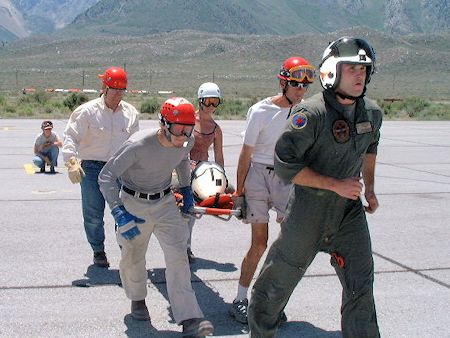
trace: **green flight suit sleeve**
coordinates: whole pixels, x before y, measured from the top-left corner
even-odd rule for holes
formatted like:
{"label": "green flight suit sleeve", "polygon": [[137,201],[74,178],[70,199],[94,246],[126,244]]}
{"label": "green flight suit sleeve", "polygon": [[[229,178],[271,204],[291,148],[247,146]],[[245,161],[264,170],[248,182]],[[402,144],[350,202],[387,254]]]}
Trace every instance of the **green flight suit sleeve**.
{"label": "green flight suit sleeve", "polygon": [[383,112],[381,108],[374,102],[370,100],[367,100],[366,105],[367,113],[370,117],[373,122],[374,128],[374,134],[372,143],[371,143],[367,149],[366,153],[371,154],[377,154],[377,150],[379,142],[380,136],[380,130],[382,123]]}
{"label": "green flight suit sleeve", "polygon": [[274,167],[277,175],[286,182],[290,182],[297,173],[309,165],[307,158],[308,149],[314,144],[317,134],[317,117],[304,109],[301,109],[294,113],[290,119],[287,127],[278,140],[275,147]]}

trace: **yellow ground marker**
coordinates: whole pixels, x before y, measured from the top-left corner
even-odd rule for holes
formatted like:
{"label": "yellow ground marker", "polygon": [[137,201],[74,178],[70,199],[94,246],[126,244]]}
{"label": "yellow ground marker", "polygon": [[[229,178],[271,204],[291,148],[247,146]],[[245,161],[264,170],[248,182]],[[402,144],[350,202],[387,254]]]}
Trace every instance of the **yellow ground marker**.
{"label": "yellow ground marker", "polygon": [[29,175],[31,175],[35,174],[35,169],[33,165],[34,164],[26,163],[28,164],[24,164],[24,168],[26,172]]}

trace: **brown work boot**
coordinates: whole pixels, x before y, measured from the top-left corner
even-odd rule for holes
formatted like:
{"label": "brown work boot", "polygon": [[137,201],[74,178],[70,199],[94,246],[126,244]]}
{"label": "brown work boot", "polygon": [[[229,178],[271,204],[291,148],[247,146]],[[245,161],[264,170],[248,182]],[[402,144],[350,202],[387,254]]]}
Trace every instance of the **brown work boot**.
{"label": "brown work boot", "polygon": [[212,323],[204,318],[191,318],[193,319],[188,319],[181,322],[183,329],[182,333],[183,337],[198,338],[211,335],[213,334],[214,330]]}
{"label": "brown work boot", "polygon": [[148,309],[145,303],[145,298],[144,300],[136,301],[132,301],[131,304],[131,316],[135,319],[139,321],[148,321],[150,320],[150,316],[148,310]]}

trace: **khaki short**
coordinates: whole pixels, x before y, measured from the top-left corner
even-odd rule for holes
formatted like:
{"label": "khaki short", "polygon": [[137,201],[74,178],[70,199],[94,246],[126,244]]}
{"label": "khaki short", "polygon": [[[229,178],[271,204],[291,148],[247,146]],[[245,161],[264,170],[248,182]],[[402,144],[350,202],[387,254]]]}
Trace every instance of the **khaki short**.
{"label": "khaki short", "polygon": [[245,190],[245,197],[247,205],[247,218],[243,221],[246,223],[269,223],[269,210],[272,209],[276,211],[277,215],[277,222],[281,222],[284,217],[290,191],[292,184],[290,183],[287,184],[278,177],[273,170],[273,166],[257,163],[252,163],[250,167],[244,184]]}

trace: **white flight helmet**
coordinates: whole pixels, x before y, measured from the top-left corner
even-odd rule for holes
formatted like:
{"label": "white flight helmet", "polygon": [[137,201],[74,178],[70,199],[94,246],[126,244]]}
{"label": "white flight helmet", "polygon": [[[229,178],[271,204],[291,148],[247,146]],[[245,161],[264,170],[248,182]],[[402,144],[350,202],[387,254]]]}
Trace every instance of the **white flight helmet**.
{"label": "white flight helmet", "polygon": [[343,37],[331,43],[325,50],[323,54],[322,61],[319,67],[321,84],[324,89],[334,89],[338,86],[340,78],[340,69],[339,65],[342,63],[351,64],[358,64],[365,65],[367,73],[365,85],[369,83],[372,75],[375,71],[375,53],[372,47],[363,39],[350,37]]}
{"label": "white flight helmet", "polygon": [[191,177],[191,185],[193,192],[194,196],[198,201],[202,201],[208,198],[217,194],[223,194],[227,186],[227,180],[224,169],[219,165],[214,162],[207,161],[203,162],[199,162],[197,166],[193,171]]}
{"label": "white flight helmet", "polygon": [[209,82],[208,82],[201,84],[198,90],[198,99],[201,99],[211,97],[216,97],[220,99],[221,99],[221,93],[219,87],[215,83]]}

